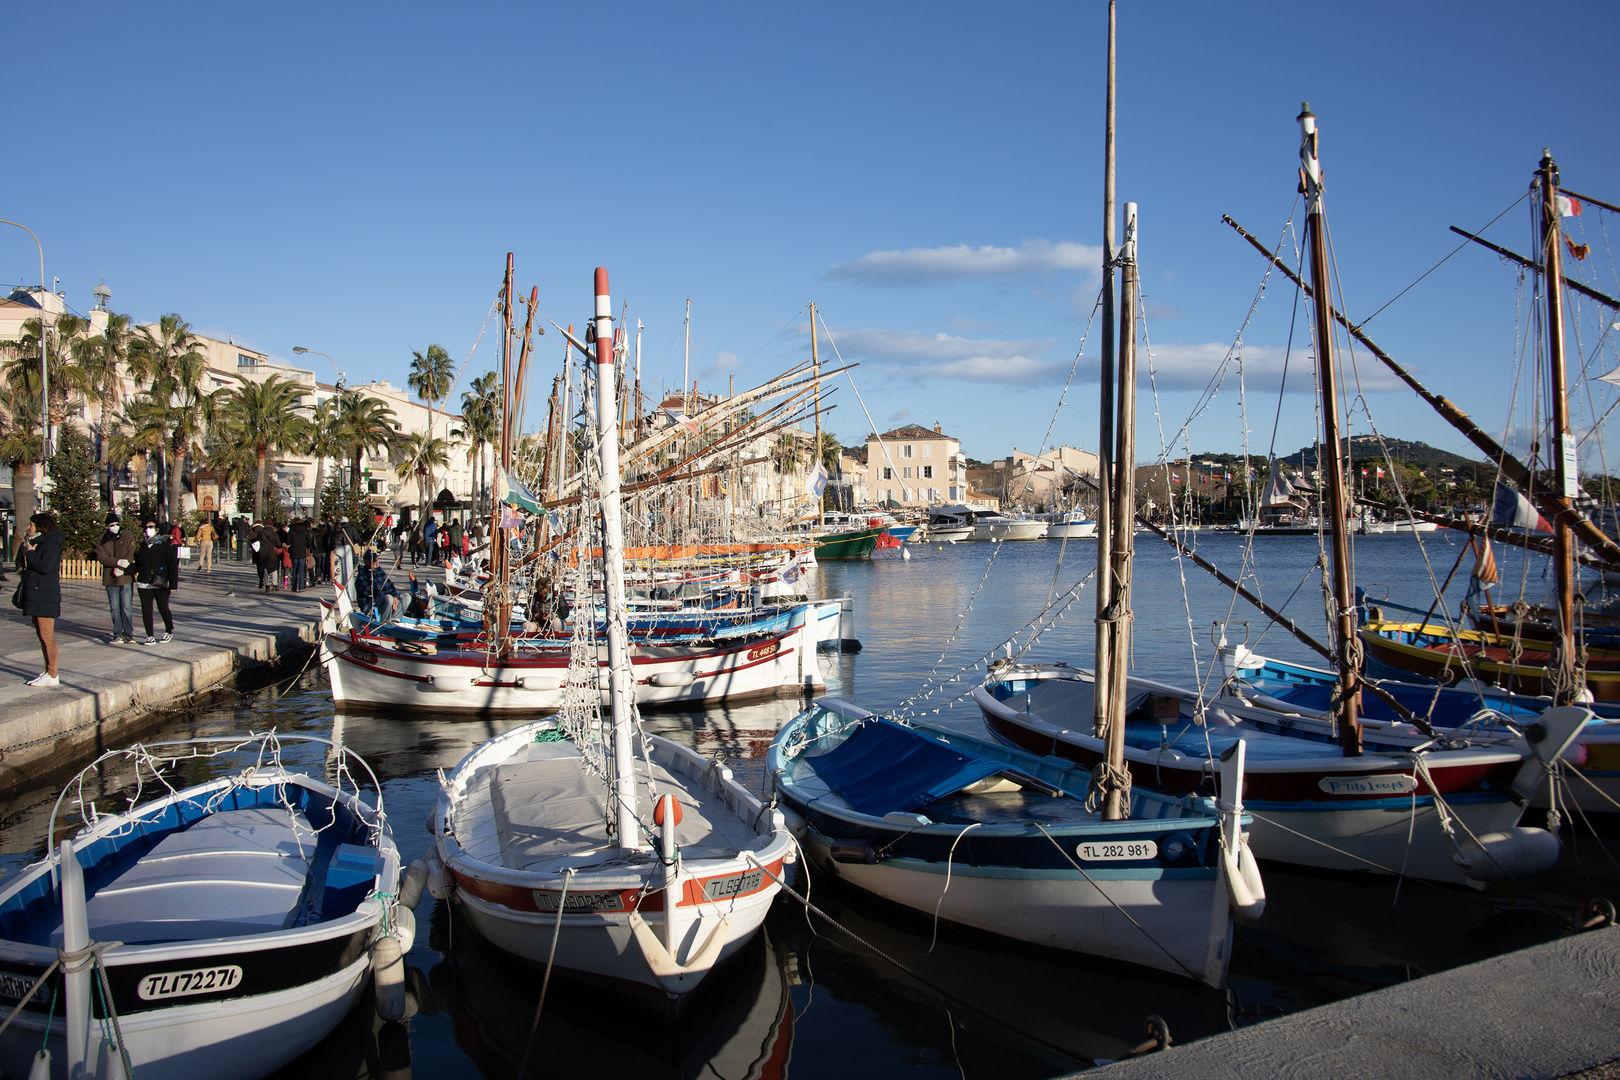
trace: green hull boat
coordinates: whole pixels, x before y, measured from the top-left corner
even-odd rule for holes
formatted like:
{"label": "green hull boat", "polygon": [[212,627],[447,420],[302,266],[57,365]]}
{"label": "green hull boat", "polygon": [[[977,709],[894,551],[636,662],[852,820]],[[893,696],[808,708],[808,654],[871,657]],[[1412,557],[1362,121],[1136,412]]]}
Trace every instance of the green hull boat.
{"label": "green hull boat", "polygon": [[816,537],[815,555],[817,560],[841,560],[870,558],[885,528],[880,527],[848,532],[834,533]]}

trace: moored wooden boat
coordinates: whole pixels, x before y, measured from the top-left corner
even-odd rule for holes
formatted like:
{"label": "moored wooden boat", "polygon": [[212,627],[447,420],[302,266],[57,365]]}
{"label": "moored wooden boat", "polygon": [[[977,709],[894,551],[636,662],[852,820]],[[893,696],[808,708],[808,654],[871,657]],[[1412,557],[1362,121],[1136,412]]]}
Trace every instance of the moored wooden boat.
{"label": "moored wooden boat", "polygon": [[[9,1013],[38,979],[42,984],[0,1039],[0,1064],[9,1076],[26,1077],[42,1043],[58,1064],[55,1075],[124,1076],[118,1039],[135,1076],[194,1080],[263,1076],[319,1043],[353,1007],[373,966],[373,949],[393,987],[402,987],[403,961],[414,939],[413,897],[402,903],[399,857],[378,794],[376,808],[366,804],[351,781],[340,788],[282,766],[278,755],[289,743],[316,742],[350,769],[366,770],[363,762],[324,740],[274,734],[138,746],[101,756],[79,778],[118,759],[132,760],[143,784],[164,793],[123,813],[91,816],[82,829],[0,888],[0,1001]],[[176,792],[165,779],[176,760],[229,753],[245,756],[246,769]],[[60,949],[72,955],[67,966],[54,968]],[[111,995],[112,1014],[102,998],[102,978]]]}
{"label": "moored wooden boat", "polygon": [[[1039,945],[1145,966],[1220,988],[1225,981],[1232,945],[1232,914],[1257,918],[1264,906],[1264,889],[1241,832],[1241,804],[1136,791],[1128,820],[1106,821],[1086,804],[1087,772],[940,728],[902,725],[838,699],[824,699],[783,727],[767,755],[767,769],[809,860],[852,886],[927,916]],[[1242,748],[1224,763],[1223,784],[1234,795],[1242,781]]]}

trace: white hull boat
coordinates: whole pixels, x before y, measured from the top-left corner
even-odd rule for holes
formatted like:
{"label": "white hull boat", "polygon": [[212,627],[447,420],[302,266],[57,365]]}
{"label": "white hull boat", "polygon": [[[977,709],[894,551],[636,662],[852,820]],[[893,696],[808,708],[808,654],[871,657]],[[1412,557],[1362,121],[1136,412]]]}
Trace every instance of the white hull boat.
{"label": "white hull boat", "polygon": [[[51,1054],[50,1076],[122,1077],[124,1055],[138,1079],[203,1080],[262,1076],[277,1070],[324,1039],[353,1007],[377,963],[380,1001],[395,1000],[403,1016],[403,959],[414,941],[413,897],[401,898],[399,854],[382,810],[364,804],[352,782],[339,788],[280,766],[277,752],[290,741],[323,743],[348,769],[360,760],[324,740],[272,735],[138,746],[104,755],[76,780],[83,806],[82,778],[115,759],[133,759],[143,784],[166,792],[124,813],[92,818],[77,834],[0,889],[0,1006],[8,1013],[46,976],[0,1039],[0,1065],[9,1077],[27,1077],[43,1041]],[[243,752],[250,768],[176,792],[164,780],[174,760]],[[50,971],[60,949],[86,957],[85,962]],[[113,1015],[103,1006],[102,977],[111,993]]]}
{"label": "white hull boat", "polygon": [[[1221,752],[1239,740],[1249,746],[1243,798],[1254,819],[1250,842],[1259,858],[1325,869],[1377,872],[1476,886],[1498,875],[1499,855],[1468,848],[1469,837],[1508,837],[1508,847],[1531,846],[1535,857],[1514,863],[1521,877],[1550,852],[1555,861],[1558,841],[1544,830],[1517,828],[1526,801],[1547,785],[1549,772],[1592,714],[1579,708],[1550,709],[1539,721],[1548,734],[1531,748],[1501,744],[1436,746],[1426,740],[1368,733],[1366,754],[1349,758],[1313,730],[1297,730],[1274,711],[1249,707],[1226,697],[1200,707],[1196,696],[1169,685],[1133,678],[1130,683],[1124,759],[1136,785],[1171,793],[1196,792],[1208,785]],[[999,740],[1035,753],[1060,756],[1090,768],[1103,758],[1103,741],[1092,733],[1092,674],[1060,664],[1030,665],[1001,662],[973,693],[991,733]],[[1442,814],[1460,824],[1455,846],[1445,835]]]}
{"label": "white hull boat", "polygon": [[[564,648],[536,655],[512,654],[499,663],[488,654],[469,650],[428,652],[432,645],[414,646],[328,631],[322,657],[337,706],[370,705],[463,712],[553,712],[561,708],[570,655]],[[631,662],[639,701],[646,705],[680,706],[710,701],[731,701],[804,693],[824,686],[815,645],[801,612],[788,632],[713,646],[641,646],[632,651]],[[599,689],[606,698],[608,656],[605,646],[598,649]]]}
{"label": "white hull boat", "polygon": [[1040,520],[1017,518],[1009,518],[993,513],[978,513],[975,518],[972,540],[981,541],[1025,541],[1043,539],[1047,534],[1048,523]]}
{"label": "white hull boat", "polygon": [[[791,826],[815,867],[869,893],[931,917],[1043,946],[1144,966],[1221,987],[1230,961],[1233,911],[1253,919],[1264,909],[1264,886],[1243,838],[1241,804],[1137,791],[1126,820],[1106,821],[1083,805],[1088,776],[1084,770],[938,728],[897,724],[838,699],[826,699],[782,728],[766,760]],[[1224,762],[1223,784],[1234,792],[1241,786],[1242,750]]]}
{"label": "white hull boat", "polygon": [[[660,834],[660,849],[619,847],[609,837],[608,824],[615,816],[601,764],[562,737],[557,721],[543,720],[507,732],[470,753],[446,779],[432,822],[436,841],[429,858],[429,880],[436,892],[449,891],[479,935],[499,949],[530,964],[545,965],[554,948],[557,968],[631,993],[654,1005],[674,1005],[751,938],[764,919],[794,848],[780,812],[764,805],[733,779],[729,769],[669,740],[646,735],[646,756],[637,760],[635,817]],[[655,816],[666,795],[679,805],[679,813]],[[673,830],[661,826],[671,815],[677,819]]]}

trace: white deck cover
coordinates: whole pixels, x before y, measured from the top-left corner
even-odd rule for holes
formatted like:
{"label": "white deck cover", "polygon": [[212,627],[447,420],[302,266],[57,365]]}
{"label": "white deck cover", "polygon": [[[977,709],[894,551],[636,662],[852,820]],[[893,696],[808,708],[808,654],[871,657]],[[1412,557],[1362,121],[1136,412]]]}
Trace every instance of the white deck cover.
{"label": "white deck cover", "polygon": [[[482,770],[469,791],[470,835],[457,837],[471,856],[516,870],[544,873],[560,870],[564,863],[579,868],[594,863],[578,858],[582,853],[602,851],[605,862],[616,860],[620,850],[610,846],[604,823],[605,783],[586,769],[584,761],[569,743],[531,744],[525,761],[511,761]],[[658,794],[674,794],[683,812],[675,837],[685,859],[730,858],[758,844],[758,835],[735,815],[720,796],[654,762],[653,777]],[[644,786],[639,786],[638,817],[650,824],[653,812]],[[637,773],[645,780],[647,763],[637,760]],[[479,813],[475,803],[487,800],[489,814]]]}

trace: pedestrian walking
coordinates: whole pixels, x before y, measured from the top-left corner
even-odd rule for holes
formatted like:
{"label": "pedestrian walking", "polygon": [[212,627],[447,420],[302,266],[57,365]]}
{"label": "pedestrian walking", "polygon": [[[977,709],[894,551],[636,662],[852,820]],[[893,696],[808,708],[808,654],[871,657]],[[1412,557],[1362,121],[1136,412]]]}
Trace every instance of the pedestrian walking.
{"label": "pedestrian walking", "polygon": [[460,519],[452,519],[448,527],[447,552],[459,555],[464,554],[464,531]]}
{"label": "pedestrian walking", "polygon": [[275,586],[275,575],[280,567],[279,545],[273,522],[267,522],[256,527],[249,544],[257,573],[259,590],[267,592]]}
{"label": "pedestrian walking", "polygon": [[94,556],[102,566],[103,582],[107,595],[112,625],[112,632],[107,644],[133,643],[133,613],[135,570],[133,560],[138,541],[136,531],[123,532],[118,513],[109,513],[106,517],[106,530],[93,549]]}
{"label": "pedestrian walking", "polygon": [[437,541],[440,530],[433,515],[429,514],[426,519],[423,526],[422,540],[427,566],[435,565],[437,558]]}
{"label": "pedestrian walking", "polygon": [[[178,587],[178,550],[169,542],[171,531],[166,524],[161,526],[153,519],[144,524],[144,538],[136,548],[134,563],[136,569],[135,590],[139,597],[146,636],[142,644],[147,646],[169,642],[173,636],[173,620],[169,603],[172,592]],[[153,613],[154,603],[162,618],[164,631],[161,637],[154,636]]]}
{"label": "pedestrian walking", "polygon": [[236,561],[241,562],[246,560],[249,556],[249,548],[251,540],[251,529],[247,517],[240,514],[235,520],[234,530],[236,539]]}
{"label": "pedestrian walking", "polygon": [[57,525],[54,514],[47,511],[32,515],[18,551],[17,568],[21,579],[14,601],[25,615],[32,619],[45,664],[45,670],[27,683],[32,686],[55,687],[60,685],[58,674],[58,649],[54,632],[54,623],[60,616],[61,595],[60,582],[60,566],[65,535]]}
{"label": "pedestrian walking", "polygon": [[211,522],[205,519],[199,527],[196,534],[196,540],[199,550],[199,567],[201,573],[213,573],[214,549],[218,534]]}
{"label": "pedestrian walking", "polygon": [[184,541],[183,532],[178,522],[168,525],[167,529],[171,544],[177,548],[183,546]]}
{"label": "pedestrian walking", "polygon": [[307,561],[309,554],[309,527],[307,521],[300,519],[293,522],[288,528],[288,551],[291,562],[292,592],[302,592],[306,586]]}
{"label": "pedestrian walking", "polygon": [[409,530],[407,525],[402,521],[392,528],[392,542],[395,553],[395,560],[394,569],[399,569],[406,552]]}
{"label": "pedestrian walking", "polygon": [[407,538],[410,554],[412,568],[417,567],[421,561],[423,547],[422,540],[422,528],[420,524],[412,524]]}

